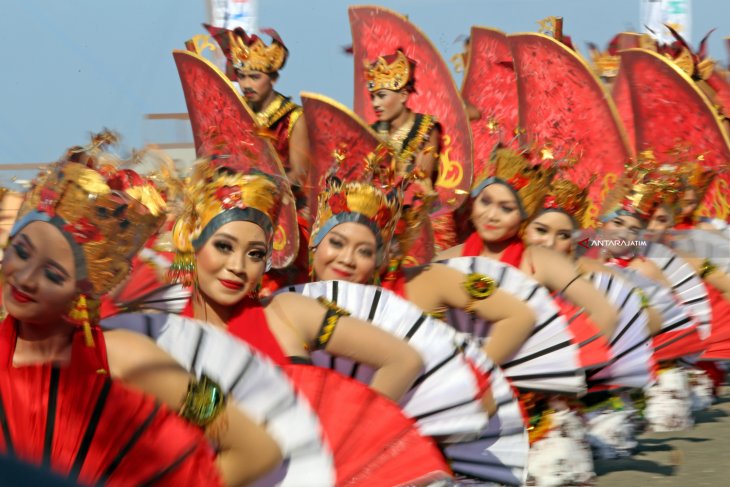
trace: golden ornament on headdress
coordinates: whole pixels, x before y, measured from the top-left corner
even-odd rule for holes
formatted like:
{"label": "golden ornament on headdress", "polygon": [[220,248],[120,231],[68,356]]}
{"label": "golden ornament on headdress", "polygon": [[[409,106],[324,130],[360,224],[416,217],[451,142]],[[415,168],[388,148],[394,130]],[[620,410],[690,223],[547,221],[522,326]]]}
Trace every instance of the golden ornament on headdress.
{"label": "golden ornament on headdress", "polygon": [[605,204],[602,213],[604,215],[621,210],[627,211],[645,219],[649,218],[660,203],[662,198],[663,186],[660,175],[663,170],[651,150],[646,150],[640,153],[637,161],[626,165],[623,177],[619,181]]}
{"label": "golden ornament on headdress", "polygon": [[406,87],[412,80],[413,73],[412,72],[411,61],[407,58],[403,52],[399,50],[395,55],[395,58],[391,64],[382,55],[374,63],[365,65],[367,85],[369,92],[375,92],[382,89],[394,91],[398,91]]}
{"label": "golden ornament on headdress", "polygon": [[234,68],[240,71],[244,70],[259,71],[267,74],[278,72],[283,66],[287,57],[287,51],[285,47],[275,40],[268,47],[259,36],[251,36],[252,42],[248,42],[245,38],[239,35],[234,31],[229,31],[230,60]]}
{"label": "golden ornament on headdress", "polygon": [[599,76],[605,78],[612,78],[617,77],[620,63],[620,55],[611,55],[608,51],[602,52],[596,49],[591,51],[591,58],[593,71]]}
{"label": "golden ornament on headdress", "polygon": [[548,194],[546,195],[543,207],[546,209],[558,209],[563,211],[572,216],[576,223],[582,228],[586,227],[588,223],[587,218],[588,216],[587,211],[591,205],[591,201],[588,197],[590,187],[595,179],[594,175],[585,187],[581,187],[566,179],[557,179],[552,181]]}

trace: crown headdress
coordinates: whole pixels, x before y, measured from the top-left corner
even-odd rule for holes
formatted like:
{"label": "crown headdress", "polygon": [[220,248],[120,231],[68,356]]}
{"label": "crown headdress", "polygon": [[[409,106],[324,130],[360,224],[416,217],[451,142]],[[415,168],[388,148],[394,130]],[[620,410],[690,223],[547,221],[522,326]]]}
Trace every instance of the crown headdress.
{"label": "crown headdress", "polygon": [[216,40],[233,68],[239,71],[245,70],[258,71],[269,74],[279,71],[284,65],[288,56],[288,50],[279,36],[273,29],[267,29],[263,31],[272,37],[271,45],[266,45],[262,39],[255,34],[249,35],[240,27],[233,30],[215,27],[205,24],[204,26]]}
{"label": "crown headdress", "polygon": [[66,157],[39,175],[27,192],[11,236],[33,221],[44,221],[52,224],[62,231],[74,250],[77,284],[80,292],[96,298],[108,292],[128,276],[133,256],[160,227],[165,217],[165,204],[150,181],[129,169],[117,169],[114,157],[100,151],[103,146],[98,135],[89,147],[71,149]]}
{"label": "crown headdress", "polygon": [[696,81],[709,79],[714,70],[715,62],[713,59],[707,57],[707,42],[709,37],[714,30],[710,31],[701,41],[698,50],[694,53],[687,41],[671,26],[667,25],[667,27],[675,39],[674,43],[659,46],[659,52],[672,61],[679,68]]}
{"label": "crown headdress", "polygon": [[376,61],[371,64],[366,63],[365,70],[365,77],[367,81],[367,87],[370,92],[375,92],[382,89],[394,91],[398,91],[413,85],[415,78],[414,79],[415,62],[411,60],[399,49],[395,54],[379,57]]}
{"label": "crown headdress", "polygon": [[[328,176],[318,199],[317,214],[313,227],[310,246],[314,248],[320,244],[325,235],[337,225],[348,222],[355,222],[367,226],[376,237],[377,255],[376,262],[382,263],[388,246],[392,238],[401,215],[403,203],[403,180],[396,176],[394,156],[384,146],[378,146],[375,151],[369,154],[364,161],[345,160],[348,156],[343,151],[335,154],[336,161],[332,173]],[[348,180],[347,175],[338,174],[341,167],[358,163],[364,165],[365,169],[356,180]]]}
{"label": "crown headdress", "polygon": [[637,161],[626,165],[624,175],[605,203],[602,213],[605,219],[617,214],[622,214],[634,216],[644,220],[649,219],[655,210],[661,202],[663,192],[666,188],[664,174],[668,167],[659,164],[650,149],[640,153]]}
{"label": "crown headdress", "polygon": [[552,157],[550,150],[546,148],[541,151],[542,163],[534,163],[529,159],[530,155],[527,151],[520,152],[510,148],[498,145],[493,151],[489,161],[475,177],[471,193],[472,198],[476,198],[489,184],[500,183],[506,185],[515,193],[520,210],[523,219],[528,219],[537,211],[549,189],[549,185],[556,171],[555,165],[550,164]]}
{"label": "crown headdress", "polygon": [[580,228],[587,226],[586,216],[591,203],[588,197],[590,187],[596,178],[594,176],[585,187],[581,187],[573,182],[566,179],[558,179],[553,181],[550,186],[550,189],[545,198],[542,206],[544,210],[559,210],[569,215]]}

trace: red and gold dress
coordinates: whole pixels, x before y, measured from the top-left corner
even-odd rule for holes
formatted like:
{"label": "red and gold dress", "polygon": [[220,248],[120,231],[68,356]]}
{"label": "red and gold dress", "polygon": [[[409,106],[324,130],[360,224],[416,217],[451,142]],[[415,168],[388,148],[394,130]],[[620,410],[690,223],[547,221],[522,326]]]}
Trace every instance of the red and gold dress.
{"label": "red and gold dress", "polygon": [[151,397],[130,389],[109,376],[104,337],[99,328],[93,328],[95,347],[86,346],[81,330],[74,332],[70,364],[63,366],[43,364],[16,367],[12,364],[17,338],[17,322],[9,316],[0,326],[0,416],[2,420],[0,451],[28,463],[46,467],[83,485],[131,485],[212,486],[223,485],[214,462],[214,453],[200,429],[187,423]]}

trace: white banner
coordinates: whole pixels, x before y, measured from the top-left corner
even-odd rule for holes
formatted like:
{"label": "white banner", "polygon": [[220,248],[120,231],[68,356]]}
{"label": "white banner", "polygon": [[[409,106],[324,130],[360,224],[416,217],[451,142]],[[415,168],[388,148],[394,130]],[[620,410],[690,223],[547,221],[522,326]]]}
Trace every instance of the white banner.
{"label": "white banner", "polygon": [[641,23],[643,31],[651,35],[661,43],[670,43],[675,40],[669,31],[665,26],[668,25],[677,31],[687,42],[691,44],[691,0],[641,0]]}
{"label": "white banner", "polygon": [[240,27],[250,34],[256,33],[257,28],[258,0],[208,0],[210,7],[210,22],[213,26],[226,28],[231,30]]}

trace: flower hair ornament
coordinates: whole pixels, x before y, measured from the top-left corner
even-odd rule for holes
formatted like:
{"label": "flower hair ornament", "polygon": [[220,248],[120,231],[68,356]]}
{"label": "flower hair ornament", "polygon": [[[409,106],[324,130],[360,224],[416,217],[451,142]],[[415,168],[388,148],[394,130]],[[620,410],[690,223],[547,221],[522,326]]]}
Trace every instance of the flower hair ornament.
{"label": "flower hair ornament", "polygon": [[121,168],[123,162],[115,156],[103,151],[107,146],[117,141],[117,136],[108,130],[94,136],[89,146],[70,148],[65,157],[41,173],[33,182],[18,213],[18,218],[10,234],[11,238],[32,222],[41,221],[49,223],[58,228],[69,243],[73,253],[78,294],[69,311],[68,318],[84,328],[87,345],[94,346],[90,327],[97,323],[98,299],[123,281],[130,272],[132,258],[159,228],[164,220],[166,208],[164,201],[149,180],[130,169]]}

